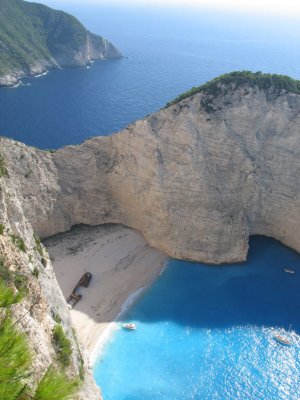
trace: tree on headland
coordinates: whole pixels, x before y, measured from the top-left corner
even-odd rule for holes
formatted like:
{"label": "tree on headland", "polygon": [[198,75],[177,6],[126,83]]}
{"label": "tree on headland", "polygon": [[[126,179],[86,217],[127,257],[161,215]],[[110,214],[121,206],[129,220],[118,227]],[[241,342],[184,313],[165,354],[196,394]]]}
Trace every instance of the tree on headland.
{"label": "tree on headland", "polygon": [[257,87],[263,90],[267,90],[271,88],[279,93],[283,90],[291,93],[300,94],[300,81],[292,78],[288,76],[275,74],[263,73],[260,71],[256,72],[246,71],[235,71],[233,72],[224,74],[217,77],[200,86],[195,87],[180,95],[173,100],[166,104],[166,107],[176,104],[181,101],[198,93],[203,93],[215,97],[222,93],[222,86],[228,87],[232,84],[234,88],[244,85],[251,87]]}

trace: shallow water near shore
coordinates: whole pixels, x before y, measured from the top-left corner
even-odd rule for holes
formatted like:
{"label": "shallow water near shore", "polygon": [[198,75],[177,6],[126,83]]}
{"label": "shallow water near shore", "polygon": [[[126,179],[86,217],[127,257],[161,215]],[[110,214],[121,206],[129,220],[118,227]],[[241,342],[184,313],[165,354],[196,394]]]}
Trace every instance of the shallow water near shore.
{"label": "shallow water near shore", "polygon": [[[300,302],[300,256],[273,239],[262,237],[252,237],[247,263],[214,267],[201,264],[171,260],[163,274],[151,288],[147,290],[120,322],[131,320],[137,324],[137,331],[125,331],[120,328],[114,332],[94,364],[94,376],[102,391],[105,400],[187,400],[280,399],[297,400],[300,396],[300,320],[299,316]],[[292,344],[289,348],[274,341],[274,333],[288,337]],[[285,273],[284,268],[296,270],[294,274]]]}

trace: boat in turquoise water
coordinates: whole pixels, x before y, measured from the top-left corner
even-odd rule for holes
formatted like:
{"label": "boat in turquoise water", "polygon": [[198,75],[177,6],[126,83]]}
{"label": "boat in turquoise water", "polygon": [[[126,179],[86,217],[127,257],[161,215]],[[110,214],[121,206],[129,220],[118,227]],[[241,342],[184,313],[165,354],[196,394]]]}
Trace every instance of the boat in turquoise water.
{"label": "boat in turquoise water", "polygon": [[132,323],[123,323],[122,326],[124,329],[131,330],[136,330],[136,324]]}
{"label": "boat in turquoise water", "polygon": [[285,338],[281,337],[283,336],[278,335],[274,335],[273,338],[275,341],[283,345],[287,346],[291,346],[291,342]]}

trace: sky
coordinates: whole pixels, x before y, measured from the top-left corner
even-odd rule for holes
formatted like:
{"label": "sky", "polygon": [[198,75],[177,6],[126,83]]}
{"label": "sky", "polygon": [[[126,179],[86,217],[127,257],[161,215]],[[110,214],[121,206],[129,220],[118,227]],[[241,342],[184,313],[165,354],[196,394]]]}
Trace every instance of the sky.
{"label": "sky", "polygon": [[241,11],[248,12],[253,14],[276,15],[295,17],[300,17],[300,0],[62,0],[56,2],[62,4],[70,3],[75,3],[83,5],[88,4],[122,5],[137,5],[142,6],[146,5],[165,6],[170,6],[175,7],[182,6],[186,8],[189,7],[223,10],[240,12]]}

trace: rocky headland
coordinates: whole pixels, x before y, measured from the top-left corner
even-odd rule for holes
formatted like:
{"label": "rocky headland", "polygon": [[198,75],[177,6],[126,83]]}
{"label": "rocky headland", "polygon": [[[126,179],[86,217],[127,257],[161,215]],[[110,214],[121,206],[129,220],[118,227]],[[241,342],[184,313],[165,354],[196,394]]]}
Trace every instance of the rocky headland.
{"label": "rocky headland", "polygon": [[90,65],[91,61],[106,58],[119,58],[123,56],[112,43],[100,36],[91,33],[74,17],[62,11],[54,10],[42,4],[26,2],[22,0],[0,0],[0,86],[11,86],[16,85],[22,76],[34,76],[50,70],[65,67],[82,67]]}
{"label": "rocky headland", "polygon": [[[1,138],[0,183],[0,222],[4,228],[0,239],[5,260],[18,259],[21,266],[29,274],[37,267],[40,272],[38,284],[44,297],[44,319],[32,318],[29,333],[38,335],[45,349],[40,362],[46,365],[51,358],[50,333],[55,321],[51,315],[51,307],[62,316],[67,334],[72,337],[69,315],[45,249],[43,255],[36,251],[37,244],[33,232],[44,238],[66,231],[76,224],[96,225],[108,223],[118,223],[138,230],[152,246],[173,257],[200,261],[213,264],[228,263],[246,260],[249,236],[256,234],[270,236],[300,252],[300,134],[300,82],[281,76],[239,72],[222,76],[183,95],[158,112],[109,137],[95,137],[77,146],[68,146],[53,152],[39,150],[6,138]],[[12,242],[11,235],[22,238],[27,251],[21,253]],[[84,386],[93,392],[92,382]],[[15,263],[3,260],[10,266]]]}
{"label": "rocky headland", "polygon": [[[68,146],[52,153],[35,149],[8,139],[1,138],[1,149],[9,175],[3,178],[18,199],[24,218],[42,238],[66,231],[76,224],[96,225],[106,223],[119,223],[139,230],[150,244],[173,257],[195,260],[211,263],[223,263],[244,260],[247,255],[249,235],[260,234],[274,237],[294,249],[300,250],[299,227],[299,157],[300,95],[270,84],[264,88],[244,82],[237,85],[238,80],[233,76],[232,82],[226,83],[220,78],[216,85],[217,93],[213,94],[206,88],[130,126],[126,129],[109,137],[96,137],[76,146]],[[8,210],[12,198],[6,198],[5,203]],[[12,220],[8,214],[7,223]]]}

